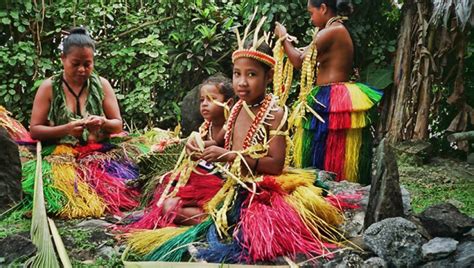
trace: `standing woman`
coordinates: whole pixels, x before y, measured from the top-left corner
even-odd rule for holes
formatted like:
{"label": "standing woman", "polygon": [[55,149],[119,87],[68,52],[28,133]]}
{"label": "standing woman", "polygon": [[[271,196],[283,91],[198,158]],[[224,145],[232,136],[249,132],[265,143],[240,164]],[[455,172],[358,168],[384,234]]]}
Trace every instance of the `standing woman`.
{"label": "standing woman", "polygon": [[73,28],[63,43],[63,51],[61,55],[61,59],[63,66],[63,72],[45,80],[38,89],[33,105],[30,129],[32,138],[44,141],[57,140],[70,143],[101,140],[110,134],[122,132],[122,121],[117,100],[110,84],[107,80],[93,73],[95,45],[85,28]]}
{"label": "standing woman", "polygon": [[[350,0],[308,0],[307,8],[312,24],[320,30],[310,45],[302,51],[294,47],[289,37],[283,40],[284,51],[295,68],[301,68],[305,71],[310,70],[316,73],[315,86],[304,99],[307,103],[321,118],[316,118],[311,112],[304,115],[303,124],[298,127],[303,128],[301,137],[296,137],[301,145],[299,152],[295,154],[295,165],[303,167],[314,167],[337,173],[337,180],[345,179],[365,183],[370,183],[370,170],[372,139],[370,128],[371,121],[369,114],[372,109],[381,99],[382,93],[361,83],[350,82],[350,78],[353,68],[354,46],[348,30],[343,24],[344,18],[339,15],[348,15],[351,11]],[[275,32],[279,38],[288,37],[286,28],[277,21]],[[302,66],[311,63],[307,56],[316,58],[313,66]]]}

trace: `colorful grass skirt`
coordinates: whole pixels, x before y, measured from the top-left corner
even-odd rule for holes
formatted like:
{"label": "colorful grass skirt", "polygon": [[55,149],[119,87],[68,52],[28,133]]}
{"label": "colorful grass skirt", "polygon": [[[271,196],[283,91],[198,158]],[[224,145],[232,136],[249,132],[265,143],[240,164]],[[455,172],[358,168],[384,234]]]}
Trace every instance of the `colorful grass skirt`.
{"label": "colorful grass skirt", "polygon": [[371,114],[374,110],[375,105],[381,100],[383,93],[375,89],[360,83],[338,83],[322,86],[316,86],[306,100],[311,108],[321,116],[326,122],[322,122],[309,113],[302,126],[304,127],[302,151],[302,167],[312,167],[337,173],[337,181],[345,179],[353,182],[370,183],[370,173],[372,153],[372,144],[373,136],[370,130],[373,118]]}

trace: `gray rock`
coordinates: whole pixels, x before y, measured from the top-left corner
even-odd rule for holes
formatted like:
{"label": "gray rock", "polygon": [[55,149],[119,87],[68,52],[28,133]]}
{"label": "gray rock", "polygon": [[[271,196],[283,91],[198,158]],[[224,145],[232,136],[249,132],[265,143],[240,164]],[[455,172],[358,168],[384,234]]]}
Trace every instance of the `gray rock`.
{"label": "gray rock", "polygon": [[428,261],[441,259],[446,257],[455,251],[459,242],[451,238],[444,238],[436,237],[427,243],[422,246],[422,253],[424,260]]}
{"label": "gray rock", "polygon": [[470,267],[474,267],[474,241],[470,241],[463,243],[458,246],[457,251],[455,257],[455,266],[459,268]]}
{"label": "gray rock", "polygon": [[471,228],[471,230],[465,233],[464,236],[465,237],[470,240],[474,239],[474,228]]}
{"label": "gray rock", "polygon": [[118,253],[114,247],[108,246],[103,246],[99,248],[97,252],[99,256],[105,259],[110,259],[115,256],[119,254]]}
{"label": "gray rock", "polygon": [[78,226],[76,227],[86,228],[103,229],[108,227],[112,224],[108,222],[103,220],[93,219],[91,220],[85,220],[76,225]]}
{"label": "gray rock", "polygon": [[349,239],[352,238],[356,237],[362,233],[365,214],[365,211],[346,211],[345,214],[346,219],[341,227],[341,229],[343,232],[345,237]]}
{"label": "gray rock", "polygon": [[343,181],[337,182],[328,180],[323,182],[325,183],[329,186],[331,193],[336,194],[336,195],[341,193],[346,194],[360,194],[364,195],[367,188],[364,187],[358,183],[355,183],[347,181]]}
{"label": "gray rock", "polygon": [[369,268],[383,268],[387,267],[387,265],[385,261],[382,258],[378,257],[373,257],[364,261],[364,265],[362,266]]}
{"label": "gray rock", "polygon": [[409,192],[404,186],[400,185],[400,191],[401,189],[403,207],[404,215],[408,216],[412,214],[411,197]]}
{"label": "gray rock", "polygon": [[404,211],[399,181],[398,167],[395,155],[387,140],[383,139],[377,149],[374,160],[376,166],[375,173],[372,178],[369,200],[364,222],[364,228],[368,228],[372,224],[387,218],[400,217],[404,217]]}
{"label": "gray rock", "polygon": [[436,237],[446,237],[461,238],[463,234],[471,230],[474,225],[474,220],[466,215],[460,212],[454,205],[447,203],[435,205],[429,207],[422,212],[418,217],[423,226],[428,232],[431,236]]}
{"label": "gray rock", "polygon": [[10,208],[11,204],[19,202],[22,196],[21,183],[21,164],[19,154],[18,146],[10,137],[6,130],[2,127],[0,127],[0,146],[1,150],[0,157],[0,213]]}
{"label": "gray rock", "polygon": [[447,259],[443,259],[429,262],[421,266],[423,268],[441,268],[439,267],[446,268],[452,268],[457,267],[454,263],[452,259],[453,258],[445,258]]}
{"label": "gray rock", "polygon": [[4,261],[0,263],[1,268],[3,263],[7,264],[11,263],[20,258],[25,259],[32,256],[36,253],[37,249],[30,239],[24,237],[20,235],[15,234],[7,237],[1,240],[0,241],[0,256]]}
{"label": "gray rock", "polygon": [[397,154],[407,162],[417,165],[421,165],[428,162],[428,161],[432,155],[433,146],[428,142],[416,140],[417,141],[406,141],[396,144],[395,151],[396,149]]}
{"label": "gray rock", "polygon": [[466,162],[472,165],[474,165],[474,153],[470,153],[467,157],[467,158]]}
{"label": "gray rock", "polygon": [[362,258],[357,254],[353,253],[349,253],[343,255],[339,258],[324,264],[323,267],[326,268],[337,268],[356,267],[362,267],[363,262],[364,262]]}
{"label": "gray rock", "polygon": [[203,119],[200,113],[199,108],[200,104],[199,102],[200,98],[200,94],[199,89],[200,89],[200,85],[190,90],[183,99],[180,106],[181,110],[181,119],[182,131],[184,136],[188,136],[192,131],[196,131],[202,123]]}
{"label": "gray rock", "polygon": [[369,248],[378,256],[382,258],[386,261],[388,266],[403,267],[411,267],[416,265],[422,260],[421,250],[421,246],[424,242],[422,237],[418,232],[415,224],[401,217],[385,219],[370,226],[364,231],[364,240]]}

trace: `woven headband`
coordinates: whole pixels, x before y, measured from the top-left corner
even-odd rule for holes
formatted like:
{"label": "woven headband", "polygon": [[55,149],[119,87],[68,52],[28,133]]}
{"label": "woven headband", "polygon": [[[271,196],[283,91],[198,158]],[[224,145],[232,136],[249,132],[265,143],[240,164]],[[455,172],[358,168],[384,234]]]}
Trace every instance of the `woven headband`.
{"label": "woven headband", "polygon": [[246,49],[240,49],[233,52],[232,57],[232,62],[234,63],[236,59],[243,58],[251,58],[259,61],[271,67],[273,67],[276,63],[275,59],[271,56],[265,53],[259,51]]}

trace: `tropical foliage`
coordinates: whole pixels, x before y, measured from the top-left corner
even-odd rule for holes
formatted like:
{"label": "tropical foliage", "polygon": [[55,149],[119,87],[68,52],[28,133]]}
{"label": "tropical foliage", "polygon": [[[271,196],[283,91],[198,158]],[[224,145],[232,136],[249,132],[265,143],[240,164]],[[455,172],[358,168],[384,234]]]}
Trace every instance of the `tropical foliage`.
{"label": "tropical foliage", "polygon": [[[230,75],[230,55],[236,43],[232,28],[247,23],[255,7],[259,7],[259,16],[265,15],[269,18],[264,30],[272,30],[275,21],[280,21],[287,25],[289,32],[299,38],[301,47],[309,42],[311,28],[306,10],[307,0],[290,1],[278,0],[272,2],[252,0],[236,1],[217,0],[103,1],[74,1],[58,0],[54,1],[4,1],[0,6],[0,67],[0,105],[4,105],[27,126],[36,89],[44,78],[61,71],[60,46],[64,31],[74,26],[86,26],[97,42],[96,61],[96,71],[111,81],[116,91],[125,120],[130,125],[142,127],[151,125],[169,127],[175,124],[179,115],[179,104],[185,94],[209,75],[220,72]],[[381,1],[355,0],[356,12],[348,23],[357,45],[358,64],[362,72],[361,79],[383,88],[391,83],[391,60],[397,33],[399,11],[387,0]]]}

